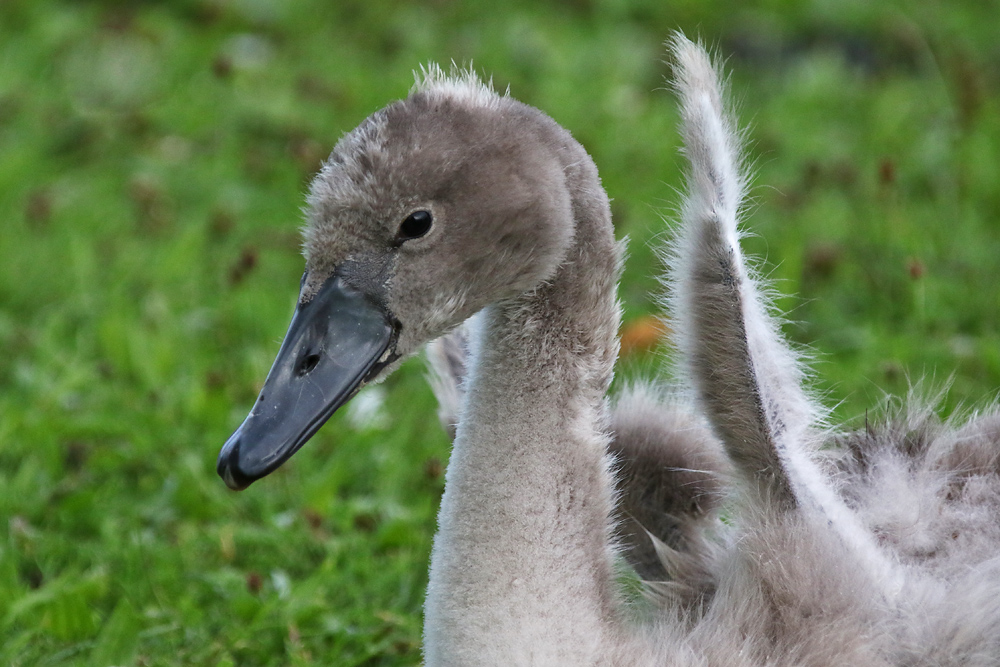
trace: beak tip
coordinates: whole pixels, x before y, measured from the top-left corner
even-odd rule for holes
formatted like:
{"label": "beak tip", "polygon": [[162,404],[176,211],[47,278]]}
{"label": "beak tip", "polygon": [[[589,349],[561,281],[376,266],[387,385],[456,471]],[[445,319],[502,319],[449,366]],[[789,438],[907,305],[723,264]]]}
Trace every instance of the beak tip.
{"label": "beak tip", "polygon": [[239,451],[240,445],[239,430],[226,443],[220,453],[217,464],[217,473],[231,490],[238,491],[246,489],[255,479],[244,474],[239,465]]}

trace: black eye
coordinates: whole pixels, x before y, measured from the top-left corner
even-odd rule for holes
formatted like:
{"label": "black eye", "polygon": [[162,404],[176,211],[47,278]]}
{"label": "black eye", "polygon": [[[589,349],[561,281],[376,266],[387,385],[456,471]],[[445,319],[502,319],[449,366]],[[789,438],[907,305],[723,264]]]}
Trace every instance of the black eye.
{"label": "black eye", "polygon": [[401,224],[398,231],[397,238],[400,241],[405,241],[422,237],[428,233],[432,227],[433,219],[431,213],[426,210],[419,210],[410,214]]}

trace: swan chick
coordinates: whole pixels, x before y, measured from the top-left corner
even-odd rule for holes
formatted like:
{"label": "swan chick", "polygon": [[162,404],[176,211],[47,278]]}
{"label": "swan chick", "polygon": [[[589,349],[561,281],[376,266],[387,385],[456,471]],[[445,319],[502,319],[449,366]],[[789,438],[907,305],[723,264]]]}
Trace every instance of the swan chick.
{"label": "swan chick", "polygon": [[[997,571],[1000,423],[993,412],[958,429],[936,428],[931,421],[832,437],[819,406],[804,388],[804,368],[785,341],[739,246],[739,215],[746,189],[737,130],[726,110],[717,68],[701,47],[679,35],[671,43],[689,173],[678,238],[668,256],[668,280],[685,378],[698,402],[695,415],[661,414],[662,398],[638,392],[610,411],[606,397],[618,348],[619,308],[615,294],[623,250],[613,237],[609,204],[592,158],[569,133],[540,111],[496,93],[472,74],[427,69],[408,97],[375,113],[339,142],[309,191],[305,237],[306,266],[293,319],[255,406],[219,454],[218,472],[230,488],[243,489],[280,466],[365,384],[383,378],[429,342],[453,334],[462,348],[432,347],[446,413],[458,415],[434,543],[425,608],[424,655],[426,665],[755,665],[991,665],[1000,653],[1000,609]],[[656,516],[677,477],[653,468],[670,459],[670,451],[724,473],[707,484],[732,507],[728,525],[698,519],[715,511],[680,505],[673,511],[687,515],[688,547],[652,535],[652,549],[632,561],[640,568],[660,564],[667,577],[652,615],[637,620],[618,590],[615,567],[621,529],[637,544],[643,528],[670,532],[671,519]],[[911,493],[961,526],[953,540],[973,550],[928,548],[945,540],[945,523],[928,521],[921,535],[909,534],[902,502],[885,503],[886,488]],[[638,528],[617,522],[616,498],[638,519]],[[818,452],[830,440],[844,448],[835,464]]]}
{"label": "swan chick", "polygon": [[607,447],[605,398],[618,348],[619,309],[616,296],[621,251],[613,236],[609,203],[591,158],[569,133],[540,111],[496,93],[469,72],[450,77],[431,67],[408,97],[374,114],[341,140],[310,188],[305,236],[306,270],[291,325],[254,408],[220,453],[218,471],[231,488],[244,488],[285,462],[360,387],[392,371],[402,360],[479,312],[469,362],[468,379],[442,499],[425,608],[424,656],[428,665],[509,664],[615,664],[610,656],[624,640],[615,579],[612,529],[613,484]]}

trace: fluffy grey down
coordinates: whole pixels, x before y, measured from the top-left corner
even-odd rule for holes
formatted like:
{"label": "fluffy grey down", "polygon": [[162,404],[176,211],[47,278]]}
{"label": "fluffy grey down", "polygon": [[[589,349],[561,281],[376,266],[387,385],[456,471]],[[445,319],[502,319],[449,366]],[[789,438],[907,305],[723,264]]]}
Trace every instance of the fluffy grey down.
{"label": "fluffy grey down", "polygon": [[[681,377],[674,385],[636,386],[620,395],[575,445],[605,441],[604,466],[563,470],[587,494],[597,476],[599,525],[592,514],[568,532],[590,531],[605,547],[589,553],[603,562],[584,583],[559,572],[518,593],[524,600],[548,598],[550,612],[582,625],[587,641],[555,619],[532,617],[528,607],[502,610],[519,596],[477,598],[500,618],[512,613],[523,621],[500,628],[480,625],[463,634],[460,645],[442,645],[427,653],[427,664],[526,665],[1000,665],[1000,413],[994,405],[962,422],[937,418],[933,402],[911,397],[862,431],[844,432],[825,424],[825,409],[804,389],[805,367],[784,339],[760,283],[741,253],[738,226],[747,180],[740,158],[740,134],[727,110],[720,75],[703,48],[678,34],[670,43],[689,174],[678,232],[664,255],[669,268],[666,284]],[[428,345],[428,359],[442,422],[453,435],[478,415],[474,407],[487,324],[480,315]],[[608,562],[620,555],[644,579],[654,611],[636,620],[609,579]],[[554,512],[549,537],[521,553],[527,558],[543,549],[556,556],[578,547],[557,537],[566,516]],[[550,489],[517,485],[527,513],[551,503]],[[520,574],[491,559],[489,579],[505,578],[516,588]],[[427,635],[456,635],[433,625],[447,621],[430,611]],[[457,548],[439,532],[434,552]],[[556,570],[572,568],[579,558],[549,561]],[[506,526],[493,525],[491,539],[503,540]],[[497,481],[485,473],[477,483],[490,486]],[[460,591],[445,589],[435,593],[445,598]],[[526,416],[507,410],[506,420]]]}

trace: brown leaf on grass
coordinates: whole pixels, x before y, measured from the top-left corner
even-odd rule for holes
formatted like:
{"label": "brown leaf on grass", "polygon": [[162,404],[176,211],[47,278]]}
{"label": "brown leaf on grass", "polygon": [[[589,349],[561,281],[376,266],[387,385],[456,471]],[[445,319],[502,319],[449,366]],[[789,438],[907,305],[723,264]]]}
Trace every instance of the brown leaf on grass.
{"label": "brown leaf on grass", "polygon": [[662,318],[651,315],[646,315],[626,323],[621,329],[621,356],[627,356],[634,353],[648,351],[658,346],[669,332],[669,328]]}

